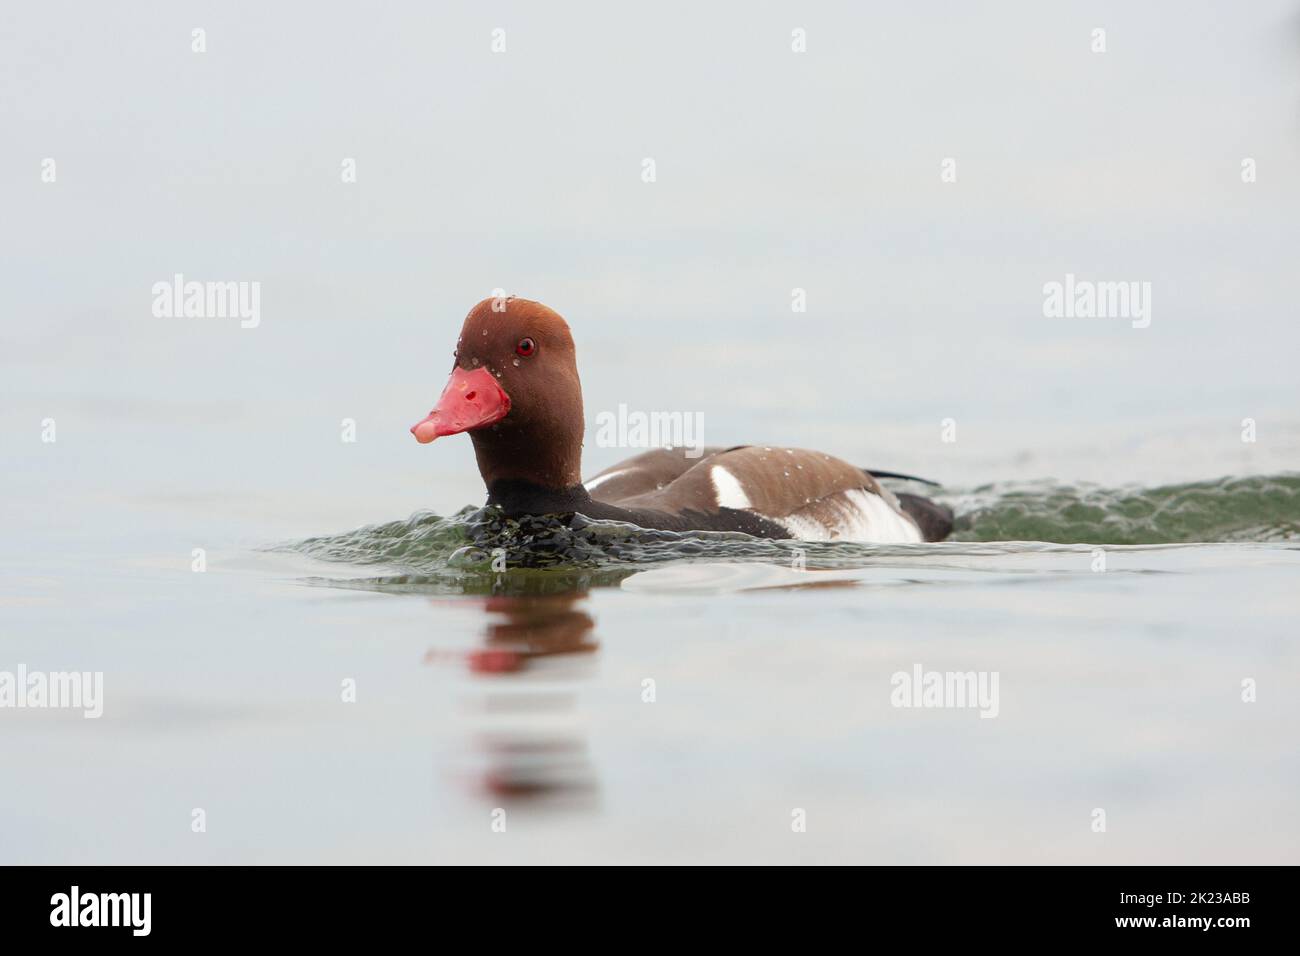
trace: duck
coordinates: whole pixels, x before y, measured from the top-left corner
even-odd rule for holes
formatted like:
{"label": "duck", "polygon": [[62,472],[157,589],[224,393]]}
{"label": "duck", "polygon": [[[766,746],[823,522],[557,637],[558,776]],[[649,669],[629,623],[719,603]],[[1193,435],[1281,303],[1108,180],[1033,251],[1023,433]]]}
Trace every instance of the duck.
{"label": "duck", "polygon": [[585,425],[582,393],[572,332],[564,317],[544,304],[514,296],[494,296],[475,304],[465,319],[455,348],[450,375],[435,407],[409,430],[421,444],[465,432],[471,439],[489,505],[511,517],[580,514],[591,519],[625,522],[642,528],[678,532],[723,531],[781,540],[846,541],[881,544],[941,541],[952,533],[953,515],[949,508],[917,494],[895,494],[880,484],[880,477],[911,478],[901,473],[864,469],[820,451],[764,445],[652,448],[582,480],[581,462]]}

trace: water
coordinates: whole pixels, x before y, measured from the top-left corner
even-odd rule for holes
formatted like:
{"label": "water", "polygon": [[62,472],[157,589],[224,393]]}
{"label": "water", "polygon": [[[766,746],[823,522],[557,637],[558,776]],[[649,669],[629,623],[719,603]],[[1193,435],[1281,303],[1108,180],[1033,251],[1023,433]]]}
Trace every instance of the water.
{"label": "water", "polygon": [[[479,574],[503,580],[502,572],[542,568],[590,568],[602,583],[617,583],[613,575],[658,563],[705,560],[748,561],[789,564],[801,557],[808,568],[856,567],[880,557],[901,554],[927,556],[950,549],[953,542],[1008,542],[1015,551],[1035,551],[1032,541],[1108,545],[1220,542],[1300,542],[1300,472],[1248,478],[1233,478],[1158,487],[1110,489],[1045,481],[980,486],[966,493],[947,494],[909,482],[885,481],[889,486],[928,494],[954,508],[955,530],[949,541],[938,546],[887,546],[848,542],[773,541],[736,533],[704,532],[681,534],[574,516],[544,516],[510,519],[494,508],[466,508],[450,518],[422,511],[409,518],[284,544],[275,549],[348,564],[399,567],[406,573],[400,579],[376,578],[372,586],[469,581]],[[499,567],[492,566],[493,551],[500,551]]]}
{"label": "water", "polygon": [[[677,535],[600,522],[508,521],[482,508],[442,517],[426,512],[345,532],[213,549],[205,574],[191,572],[189,554],[44,554],[6,577],[7,659],[46,669],[104,670],[106,715],[96,722],[62,711],[7,711],[5,788],[5,862],[571,861],[1184,862],[1294,861],[1300,836],[1290,814],[1300,781],[1294,749],[1297,599],[1297,474],[1280,474],[1135,491],[1021,482],[941,495],[963,508],[956,541],[927,545],[791,544],[728,534]],[[892,707],[892,674],[923,668],[999,673],[999,713]],[[1037,541],[998,540],[1005,529],[1034,529]],[[1090,832],[1093,809],[1107,811],[1108,833]],[[512,556],[506,573],[492,571],[492,548]],[[1205,527],[1218,528],[1226,543],[1194,543]],[[193,809],[205,811],[207,832],[190,832]],[[133,541],[168,533],[134,523]],[[1244,679],[1256,681],[1258,701],[1242,703]],[[807,833],[791,833],[795,811],[806,813]],[[344,681],[355,681],[355,703],[342,702]],[[506,834],[491,829],[504,810]]]}

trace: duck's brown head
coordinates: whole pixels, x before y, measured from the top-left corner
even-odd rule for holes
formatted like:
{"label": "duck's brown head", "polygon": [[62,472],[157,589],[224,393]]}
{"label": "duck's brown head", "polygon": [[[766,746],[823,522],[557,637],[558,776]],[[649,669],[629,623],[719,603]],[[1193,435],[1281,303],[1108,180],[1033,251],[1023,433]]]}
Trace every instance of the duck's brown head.
{"label": "duck's brown head", "polygon": [[489,488],[500,479],[518,479],[550,489],[565,489],[580,484],[580,464],[584,422],[581,391],[571,333],[563,317],[541,303],[513,297],[484,299],[469,312],[457,343],[451,376],[434,409],[410,430],[421,444],[464,431],[471,435],[481,475]]}

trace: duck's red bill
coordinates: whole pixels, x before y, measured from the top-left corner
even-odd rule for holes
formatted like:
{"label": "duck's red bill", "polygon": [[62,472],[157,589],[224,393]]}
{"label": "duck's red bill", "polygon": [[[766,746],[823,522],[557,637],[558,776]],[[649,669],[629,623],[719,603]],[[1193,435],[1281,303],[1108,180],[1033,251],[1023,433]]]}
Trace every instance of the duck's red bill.
{"label": "duck's red bill", "polygon": [[507,415],[510,409],[510,398],[489,370],[480,367],[469,371],[456,367],[435,407],[426,418],[412,427],[411,432],[420,443],[428,443],[437,438],[481,428],[499,421]]}

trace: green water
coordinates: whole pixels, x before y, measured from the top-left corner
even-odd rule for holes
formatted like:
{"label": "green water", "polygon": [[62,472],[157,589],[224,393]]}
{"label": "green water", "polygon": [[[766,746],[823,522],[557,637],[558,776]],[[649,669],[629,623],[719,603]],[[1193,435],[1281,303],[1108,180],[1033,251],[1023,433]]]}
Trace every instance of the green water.
{"label": "green water", "polygon": [[1129,545],[1162,543],[1300,541],[1300,473],[1285,473],[1271,476],[1227,477],[1216,480],[1145,488],[1112,488],[1044,482],[980,486],[965,496],[947,501],[959,509],[954,539],[974,541],[1010,540]]}
{"label": "green water", "polygon": [[467,508],[447,518],[424,512],[399,520],[279,545],[280,549],[358,568],[380,566],[397,571],[376,576],[313,577],[313,583],[382,590],[445,590],[451,593],[552,593],[618,583],[636,571],[675,562],[757,562],[787,566],[799,562],[811,570],[867,567],[891,556],[976,553],[962,543],[1005,542],[998,550],[1031,553],[1052,544],[1127,545],[1300,541],[1300,474],[1288,473],[1156,487],[1111,489],[1046,481],[980,486],[966,493],[934,493],[956,510],[956,530],[951,540],[937,545],[875,545],[852,542],[771,541],[737,533],[654,531],[576,516],[543,516],[507,520],[495,508]]}

